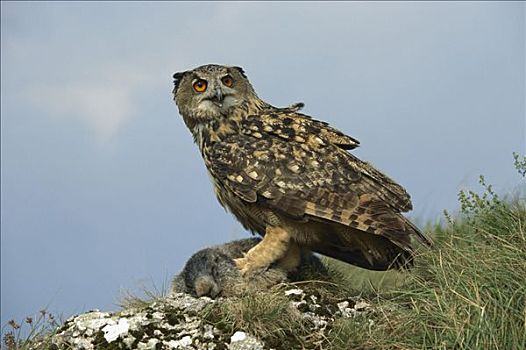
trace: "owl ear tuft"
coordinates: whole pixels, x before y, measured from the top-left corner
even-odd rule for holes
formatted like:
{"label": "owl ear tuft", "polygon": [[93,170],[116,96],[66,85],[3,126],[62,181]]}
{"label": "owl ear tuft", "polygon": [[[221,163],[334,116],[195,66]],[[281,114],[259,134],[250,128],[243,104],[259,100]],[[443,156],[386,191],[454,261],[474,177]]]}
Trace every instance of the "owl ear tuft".
{"label": "owl ear tuft", "polygon": [[243,68],[238,66],[233,66],[232,68],[236,69],[243,77],[247,78],[247,77]]}
{"label": "owl ear tuft", "polygon": [[176,94],[180,83],[182,79],[187,72],[186,71],[184,72],[177,72],[173,74],[174,84],[173,94],[175,95]]}

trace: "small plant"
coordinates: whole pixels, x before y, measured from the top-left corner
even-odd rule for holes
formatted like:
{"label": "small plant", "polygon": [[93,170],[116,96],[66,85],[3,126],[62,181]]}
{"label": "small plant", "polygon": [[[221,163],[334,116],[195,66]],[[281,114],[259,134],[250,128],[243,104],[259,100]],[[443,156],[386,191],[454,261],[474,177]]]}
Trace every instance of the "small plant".
{"label": "small plant", "polygon": [[484,189],[483,193],[479,194],[471,190],[461,190],[458,195],[458,199],[461,207],[461,212],[470,218],[480,214],[484,211],[493,210],[502,205],[503,203],[499,197],[494,191],[492,185],[487,183],[483,175],[480,175],[479,179],[479,183]]}
{"label": "small plant", "polygon": [[[47,336],[51,335],[56,328],[61,324],[53,314],[44,309],[37,314],[38,315],[29,316],[20,324],[14,320],[9,320],[2,330],[3,338],[3,344],[6,350],[22,350],[36,348],[43,349]],[[23,334],[28,326],[27,335],[23,335]]]}
{"label": "small plant", "polygon": [[518,153],[514,152],[513,153],[515,170],[516,169],[522,177],[526,177],[526,156],[522,156],[522,158]]}
{"label": "small plant", "polygon": [[[479,184],[483,187],[483,192],[480,194],[472,190],[461,190],[458,194],[458,200],[460,204],[460,210],[466,220],[470,221],[479,216],[484,212],[501,209],[507,204],[505,200],[501,199],[497,193],[494,190],[492,185],[487,183],[484,175],[479,175]],[[526,177],[526,156],[521,156],[517,153],[513,151],[514,166],[517,171],[523,178]],[[444,210],[444,215],[448,224],[453,224],[454,221],[450,213]]]}
{"label": "small plant", "polygon": [[123,309],[142,308],[147,306],[153,303],[166,297],[169,293],[169,284],[166,278],[159,288],[153,281],[149,284],[141,284],[141,291],[140,295],[134,292],[127,290],[120,291],[122,292],[118,299],[117,304],[119,306]]}

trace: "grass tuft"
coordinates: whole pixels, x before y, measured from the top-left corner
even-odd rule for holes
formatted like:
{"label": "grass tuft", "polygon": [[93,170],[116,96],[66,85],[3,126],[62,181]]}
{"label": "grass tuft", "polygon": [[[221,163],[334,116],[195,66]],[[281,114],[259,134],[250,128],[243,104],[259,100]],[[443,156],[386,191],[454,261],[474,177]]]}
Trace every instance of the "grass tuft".
{"label": "grass tuft", "polygon": [[213,304],[205,309],[202,315],[203,319],[222,330],[232,334],[237,330],[243,330],[265,341],[269,347],[292,348],[292,344],[302,343],[302,339],[306,334],[299,312],[290,307],[290,300],[282,293],[275,291],[268,293],[260,293],[256,295],[247,295],[239,297],[225,299],[220,303]]}

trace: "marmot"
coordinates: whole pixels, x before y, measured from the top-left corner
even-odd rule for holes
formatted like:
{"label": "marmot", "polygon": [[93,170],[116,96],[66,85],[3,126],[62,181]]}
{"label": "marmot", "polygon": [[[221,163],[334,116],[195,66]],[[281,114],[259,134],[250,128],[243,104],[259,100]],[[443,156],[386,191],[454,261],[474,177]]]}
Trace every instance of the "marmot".
{"label": "marmot", "polygon": [[301,253],[301,260],[298,267],[294,271],[290,271],[286,261],[281,261],[253,275],[242,277],[233,260],[241,257],[254,246],[260,242],[260,238],[249,238],[235,241],[203,249],[191,256],[180,273],[173,278],[172,287],[172,292],[182,292],[197,296],[207,296],[213,298],[221,296],[227,297],[241,294],[252,291],[266,290],[279,283],[299,281],[326,275],[327,271],[320,259],[310,252],[306,251]]}

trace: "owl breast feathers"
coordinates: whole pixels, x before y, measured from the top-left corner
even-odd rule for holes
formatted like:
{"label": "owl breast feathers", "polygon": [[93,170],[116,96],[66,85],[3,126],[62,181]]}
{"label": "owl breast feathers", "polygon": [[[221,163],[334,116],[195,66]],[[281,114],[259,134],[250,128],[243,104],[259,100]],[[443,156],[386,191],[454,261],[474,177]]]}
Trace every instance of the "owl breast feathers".
{"label": "owl breast feathers", "polygon": [[[412,209],[410,197],[402,187],[367,163],[360,160],[347,151],[359,146],[358,141],[331,127],[327,123],[313,119],[299,112],[300,104],[286,108],[276,108],[258,98],[241,68],[209,65],[176,75],[175,100],[200,149],[213,182],[216,194],[221,204],[230,210],[245,227],[264,236],[262,241],[236,262],[243,273],[247,273],[275,264],[291,270],[297,266],[298,256],[305,248],[365,268],[377,270],[407,266],[412,260],[411,235],[427,245],[431,242],[401,213]],[[197,81],[203,81],[212,92],[209,98],[203,98],[202,93],[191,87]],[[189,92],[180,92],[188,86]]]}

